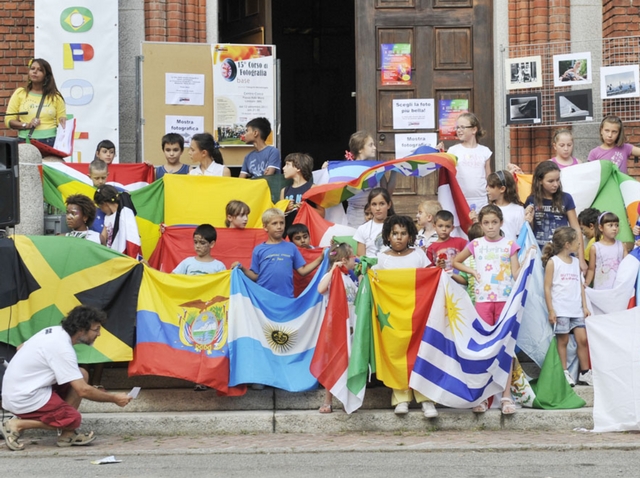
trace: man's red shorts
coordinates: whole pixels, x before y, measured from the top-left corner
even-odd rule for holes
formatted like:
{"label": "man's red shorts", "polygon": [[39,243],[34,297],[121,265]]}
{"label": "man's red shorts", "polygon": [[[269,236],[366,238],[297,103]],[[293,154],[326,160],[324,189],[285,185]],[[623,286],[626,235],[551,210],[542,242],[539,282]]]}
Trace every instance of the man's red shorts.
{"label": "man's red shorts", "polygon": [[54,385],[51,397],[45,405],[36,411],[25,414],[16,415],[22,419],[36,420],[55,428],[66,429],[76,429],[80,428],[82,418],[80,413],[63,399],[66,397],[70,389],[70,384]]}

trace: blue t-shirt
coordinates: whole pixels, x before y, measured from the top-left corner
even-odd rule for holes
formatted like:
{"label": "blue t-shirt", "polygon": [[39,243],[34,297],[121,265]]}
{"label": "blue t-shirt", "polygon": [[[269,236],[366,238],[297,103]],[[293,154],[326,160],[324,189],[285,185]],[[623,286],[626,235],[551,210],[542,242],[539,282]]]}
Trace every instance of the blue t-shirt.
{"label": "blue t-shirt", "polygon": [[96,216],[90,228],[90,229],[99,233],[101,233],[103,229],[105,216],[104,212],[98,208],[96,210]]}
{"label": "blue t-shirt", "polygon": [[173,271],[174,274],[199,275],[214,274],[226,270],[225,265],[220,261],[214,259],[212,262],[204,262],[200,261],[195,257],[188,257],[181,262]]}
{"label": "blue t-shirt", "polygon": [[250,269],[258,275],[257,283],[261,286],[279,295],[292,298],[294,297],[293,279],[293,271],[298,269],[306,264],[304,259],[295,245],[287,241],[283,241],[277,244],[270,244],[264,243],[257,245],[253,251],[251,265]]}
{"label": "blue t-shirt", "polygon": [[166,170],[164,165],[156,167],[156,180],[161,178],[166,174],[180,174],[184,175],[189,174],[189,170],[190,168],[187,164],[182,164],[179,170],[175,172],[171,173]]}
{"label": "blue t-shirt", "polygon": [[[567,212],[571,210],[575,210],[575,204],[571,195],[567,193],[563,193],[562,201],[563,205],[562,210],[558,210],[552,207],[552,200],[548,199],[543,199],[542,203],[542,207],[535,207],[534,212],[533,226],[532,229],[538,244],[541,248],[552,239],[553,233],[558,227],[569,226]],[[534,204],[533,196],[529,196],[525,202],[524,207]]]}
{"label": "blue t-shirt", "polygon": [[245,156],[242,167],[241,172],[247,174],[251,177],[262,177],[270,166],[277,170],[281,170],[281,160],[280,151],[276,148],[272,146],[268,146],[260,151],[254,150]]}

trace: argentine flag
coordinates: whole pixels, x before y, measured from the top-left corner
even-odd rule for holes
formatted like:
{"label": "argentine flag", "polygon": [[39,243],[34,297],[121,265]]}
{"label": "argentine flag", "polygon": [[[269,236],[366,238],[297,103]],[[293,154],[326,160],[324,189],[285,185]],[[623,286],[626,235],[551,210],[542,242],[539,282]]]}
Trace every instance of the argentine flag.
{"label": "argentine flag", "polygon": [[318,381],[309,371],[324,313],[323,296],[316,291],[318,283],[327,270],[327,256],[316,271],[315,276],[300,296],[296,298],[288,298],[275,294],[253,282],[238,269],[233,269],[231,277],[231,293],[229,301],[229,333],[228,340],[230,369],[229,386],[247,383],[261,384],[293,392],[299,392],[317,388]]}

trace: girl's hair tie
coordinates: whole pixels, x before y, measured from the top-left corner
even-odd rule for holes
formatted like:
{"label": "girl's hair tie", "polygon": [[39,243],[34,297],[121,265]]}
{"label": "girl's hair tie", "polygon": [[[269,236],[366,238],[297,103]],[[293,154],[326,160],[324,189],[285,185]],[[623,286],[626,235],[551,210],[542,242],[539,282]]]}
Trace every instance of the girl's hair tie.
{"label": "girl's hair tie", "polygon": [[219,149],[220,148],[220,144],[216,141],[214,139],[214,147],[215,149]]}
{"label": "girl's hair tie", "polygon": [[355,160],[355,158],[353,154],[349,151],[345,151],[345,159],[350,161]]}
{"label": "girl's hair tie", "polygon": [[337,254],[337,252],[335,249],[334,251],[330,251],[329,254],[331,256],[333,256]]}

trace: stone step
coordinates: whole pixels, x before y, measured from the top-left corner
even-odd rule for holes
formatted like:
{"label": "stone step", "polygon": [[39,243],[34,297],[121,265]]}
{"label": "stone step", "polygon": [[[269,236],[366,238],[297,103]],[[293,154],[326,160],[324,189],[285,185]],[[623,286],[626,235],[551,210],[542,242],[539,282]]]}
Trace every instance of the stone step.
{"label": "stone step", "polygon": [[[262,390],[248,389],[246,395],[239,397],[219,397],[214,390],[193,391],[192,384],[190,388],[166,389],[142,389],[137,399],[133,400],[127,407],[121,408],[109,403],[102,403],[87,401],[82,402],[80,410],[84,413],[98,413],[113,414],[138,413],[183,412],[232,411],[250,411],[259,410],[274,411],[317,410],[323,401],[325,392],[323,389],[299,393],[292,393],[281,390],[269,388]],[[362,409],[391,409],[391,390],[384,387],[367,389]],[[574,390],[587,402],[586,407],[593,407],[593,387],[578,386]],[[341,409],[341,404],[334,398],[334,409]],[[420,408],[414,402],[413,407]]]}
{"label": "stone step", "polygon": [[88,413],[83,416],[82,430],[94,430],[97,434],[117,436],[134,436],[147,435],[166,436],[185,435],[196,436],[218,434],[291,433],[393,432],[410,431],[467,430],[571,431],[576,428],[593,429],[592,408],[584,408],[576,410],[561,410],[557,411],[520,409],[512,416],[502,416],[499,410],[493,409],[483,414],[475,414],[468,410],[441,409],[438,418],[425,419],[420,410],[412,410],[407,416],[397,417],[391,409],[377,410],[362,410],[350,415],[337,411],[331,414],[319,414],[316,410],[264,411],[235,411],[152,413]]}

